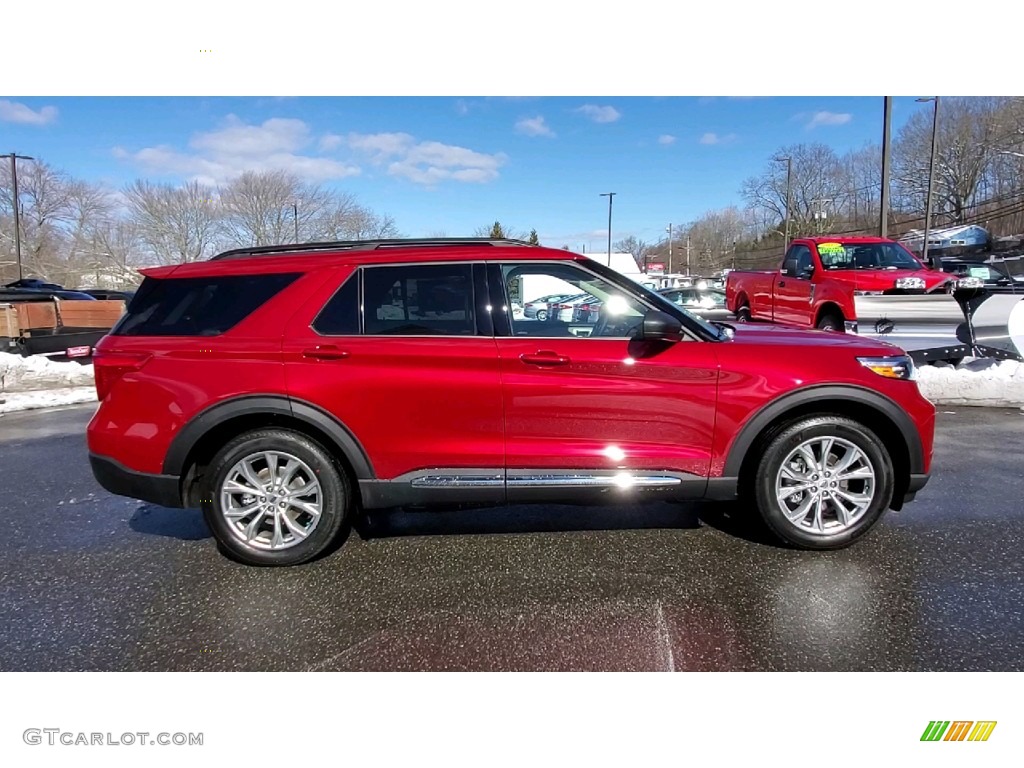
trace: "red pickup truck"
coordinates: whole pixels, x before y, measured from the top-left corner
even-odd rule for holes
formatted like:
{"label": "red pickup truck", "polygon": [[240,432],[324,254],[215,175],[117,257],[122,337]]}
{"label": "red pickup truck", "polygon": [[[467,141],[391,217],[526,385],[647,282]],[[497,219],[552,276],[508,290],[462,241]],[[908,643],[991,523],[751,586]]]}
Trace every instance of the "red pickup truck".
{"label": "red pickup truck", "polygon": [[888,239],[873,237],[819,237],[794,240],[784,256],[780,269],[773,271],[730,271],[726,285],[726,306],[740,321],[761,320],[801,327],[841,331],[855,329],[857,318],[854,296],[859,295],[899,295],[950,292],[955,284],[955,276],[928,268],[900,244]]}

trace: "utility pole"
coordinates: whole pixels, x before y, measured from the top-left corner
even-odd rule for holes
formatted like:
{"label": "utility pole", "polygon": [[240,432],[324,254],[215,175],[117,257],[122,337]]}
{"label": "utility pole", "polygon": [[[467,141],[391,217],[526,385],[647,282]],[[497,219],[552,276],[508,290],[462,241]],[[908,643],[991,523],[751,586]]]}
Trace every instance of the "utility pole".
{"label": "utility pole", "polygon": [[690,277],[690,237],[687,233],[686,246],[686,275]]}
{"label": "utility pole", "polygon": [[668,273],[671,274],[672,272],[672,234],[673,226],[671,222],[667,227],[668,237]]}
{"label": "utility pole", "polygon": [[294,241],[297,245],[299,242],[298,225],[298,221],[297,202],[293,202],[293,210],[294,232],[295,237]]}
{"label": "utility pole", "polygon": [[600,196],[607,196],[609,199],[608,224],[608,238],[607,242],[608,266],[610,266],[611,258],[612,221],[612,209],[613,197],[618,193],[612,192],[608,193],[600,193]]}
{"label": "utility pole", "polygon": [[884,120],[882,151],[882,173],[880,203],[880,223],[879,227],[880,237],[887,238],[887,225],[890,203],[891,146],[890,137],[891,131],[892,97],[884,97],[883,122]]}
{"label": "utility pole", "polygon": [[34,160],[33,157],[19,155],[14,152],[5,155],[0,155],[0,158],[10,158],[12,183],[15,244],[16,259],[18,274],[18,280],[23,279],[23,268],[21,254],[19,198],[17,176],[17,167],[16,162],[18,159],[27,160]]}
{"label": "utility pole", "polygon": [[792,157],[775,158],[777,162],[786,162],[787,166],[787,181],[786,204],[785,226],[784,245],[784,253],[788,251],[790,232],[791,208],[791,181]]}
{"label": "utility pole", "polygon": [[938,265],[929,265],[928,242],[931,219],[934,178],[934,172],[937,138],[937,129],[939,105],[939,96],[927,98],[920,98],[915,101],[922,103],[934,102],[931,148],[927,197],[922,249],[922,262],[933,267]]}

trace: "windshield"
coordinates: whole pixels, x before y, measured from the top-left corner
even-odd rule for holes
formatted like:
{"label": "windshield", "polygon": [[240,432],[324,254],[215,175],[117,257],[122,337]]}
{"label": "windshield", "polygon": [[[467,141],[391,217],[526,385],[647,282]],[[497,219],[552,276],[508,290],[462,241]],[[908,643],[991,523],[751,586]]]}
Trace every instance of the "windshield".
{"label": "windshield", "polygon": [[818,244],[817,249],[824,269],[829,270],[869,269],[914,270],[924,269],[922,265],[904,248],[894,243],[856,243],[828,242]]}

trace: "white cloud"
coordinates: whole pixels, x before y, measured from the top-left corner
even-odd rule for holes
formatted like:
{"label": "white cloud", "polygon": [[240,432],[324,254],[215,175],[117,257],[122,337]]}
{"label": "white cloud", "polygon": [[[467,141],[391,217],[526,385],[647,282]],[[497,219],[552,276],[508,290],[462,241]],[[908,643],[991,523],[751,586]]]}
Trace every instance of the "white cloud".
{"label": "white cloud", "polygon": [[[309,127],[302,120],[273,118],[258,125],[250,125],[230,114],[219,129],[195,134],[189,141],[189,151],[180,151],[169,145],[158,145],[131,152],[122,147],[115,147],[113,153],[116,158],[130,161],[149,172],[180,176],[210,184],[224,183],[246,171],[289,171],[308,181],[320,182],[359,174],[361,168],[330,158],[301,153],[314,142]],[[320,150],[340,145],[330,134],[319,139]]]}
{"label": "white cloud", "polygon": [[44,125],[55,121],[58,115],[58,109],[53,106],[45,106],[36,111],[21,103],[4,100],[0,100],[0,121],[32,125]]}
{"label": "white cloud", "polygon": [[388,174],[430,186],[449,180],[470,183],[485,183],[498,179],[500,167],[508,160],[504,153],[488,154],[457,146],[435,141],[417,141],[414,136],[404,133],[352,134],[348,135],[347,142],[349,147],[368,156],[371,162],[378,164],[388,162],[387,169]]}
{"label": "white cloud", "polygon": [[575,111],[584,115],[597,123],[607,123],[614,122],[620,119],[621,113],[613,107],[609,106],[600,106],[591,104],[587,104],[575,110]]}
{"label": "white cloud", "polygon": [[322,152],[329,152],[337,149],[344,144],[344,137],[334,134],[325,134],[319,141],[319,150]]}
{"label": "white cloud", "polygon": [[667,134],[663,134],[658,137],[658,143],[665,146],[670,145],[676,142],[676,137],[672,135]]}
{"label": "white cloud", "polygon": [[553,137],[556,135],[547,125],[543,116],[537,116],[532,118],[524,118],[519,120],[515,125],[517,132],[530,136],[540,136]]}
{"label": "white cloud", "polygon": [[407,152],[415,143],[414,137],[407,133],[396,132],[392,133],[362,134],[349,133],[347,144],[354,149],[370,154],[375,161],[380,161],[390,156],[398,155]]}
{"label": "white cloud", "polygon": [[813,114],[806,126],[808,130],[813,129],[819,126],[829,126],[842,125],[848,123],[853,119],[851,113],[837,113],[826,111],[820,111]]}
{"label": "white cloud", "polygon": [[735,133],[731,133],[722,135],[712,132],[708,132],[703,134],[699,140],[699,143],[705,145],[718,145],[731,143],[736,140],[737,136]]}

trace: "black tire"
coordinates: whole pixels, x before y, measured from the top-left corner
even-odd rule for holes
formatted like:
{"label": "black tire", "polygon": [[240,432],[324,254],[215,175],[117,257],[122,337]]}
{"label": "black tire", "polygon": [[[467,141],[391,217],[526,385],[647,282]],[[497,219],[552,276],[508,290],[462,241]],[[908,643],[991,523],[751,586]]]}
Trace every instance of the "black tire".
{"label": "black tire", "polygon": [[[202,508],[205,519],[222,552],[242,563],[259,566],[289,566],[307,562],[329,551],[341,538],[349,523],[352,500],[351,485],[346,473],[320,444],[303,434],[283,429],[261,429],[242,434],[227,443],[215,456],[208,469],[202,495]],[[235,533],[223,514],[220,489],[237,463],[247,457],[264,451],[282,452],[299,459],[314,473],[320,487],[320,516],[306,537],[294,544],[281,549],[263,549],[247,543]]]}
{"label": "black tire", "polygon": [[547,310],[539,310],[536,315],[536,319],[539,321],[546,321],[548,317],[548,313]]}
{"label": "black tire", "polygon": [[751,312],[749,306],[744,304],[737,308],[736,313],[735,313],[737,322],[744,323],[751,322]]}
{"label": "black tire", "polygon": [[[753,485],[756,503],[764,523],[782,541],[796,548],[808,550],[835,550],[849,546],[864,535],[877,523],[891,503],[894,491],[894,472],[891,458],[882,442],[872,431],[857,421],[836,415],[817,415],[804,418],[785,428],[770,440],[757,467]],[[789,520],[776,493],[776,482],[786,458],[804,442],[816,438],[837,438],[853,445],[866,457],[874,473],[873,495],[865,511],[846,527],[840,527],[833,507],[823,507],[822,517],[829,517],[833,530],[820,532]],[[857,493],[848,483],[846,490]],[[814,515],[812,504],[808,514]]]}
{"label": "black tire", "polygon": [[845,324],[843,318],[833,313],[829,313],[822,316],[817,323],[816,328],[820,330],[839,332],[843,332],[845,328]]}

